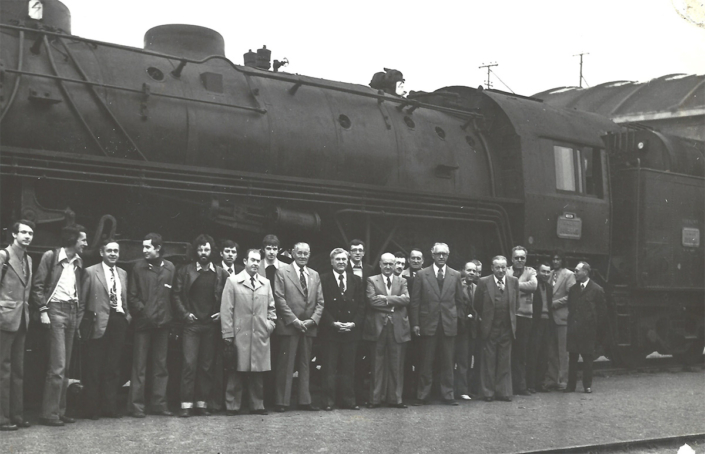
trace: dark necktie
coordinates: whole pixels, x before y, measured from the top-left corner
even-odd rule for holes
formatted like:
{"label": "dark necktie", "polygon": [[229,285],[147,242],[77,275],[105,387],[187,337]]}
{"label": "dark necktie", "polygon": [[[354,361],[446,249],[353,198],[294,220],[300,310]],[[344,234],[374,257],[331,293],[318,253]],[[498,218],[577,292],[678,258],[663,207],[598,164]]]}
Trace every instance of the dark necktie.
{"label": "dark necktie", "polygon": [[500,292],[503,292],[504,290],[504,284],[503,279],[499,279],[498,281],[498,285]]}
{"label": "dark necktie", "polygon": [[473,304],[473,287],[471,283],[470,285],[468,285],[467,291],[469,298],[469,303],[472,308]]}
{"label": "dark necktie", "polygon": [[110,266],[111,276],[111,285],[109,297],[110,301],[110,305],[111,309],[117,309],[117,292],[115,272],[114,266]]}
{"label": "dark necktie", "polygon": [[26,252],[23,256],[22,263],[22,269],[25,282],[26,281],[28,277],[28,272],[29,268],[27,259],[27,255]]}
{"label": "dark necktie", "polygon": [[443,286],[444,277],[443,273],[442,268],[439,268],[438,271],[437,278],[439,290],[442,290]]}
{"label": "dark necktie", "polygon": [[343,274],[339,274],[339,286],[341,294],[344,294],[345,290],[345,287],[344,278]]}
{"label": "dark necktie", "polygon": [[273,285],[276,268],[274,265],[270,265],[265,268],[265,274],[267,278],[272,284]]}
{"label": "dark necktie", "polygon": [[391,278],[389,277],[387,277],[387,287],[388,291],[391,291],[392,281],[391,283]]}
{"label": "dark necktie", "polygon": [[234,270],[233,269],[232,267],[228,267],[227,270],[228,274],[231,275],[232,275]]}
{"label": "dark necktie", "polygon": [[302,267],[300,270],[300,281],[303,293],[306,300],[308,299],[308,291],[305,277],[304,272]]}
{"label": "dark necktie", "polygon": [[553,279],[553,283],[554,287],[557,281],[558,275],[558,273],[556,272],[554,272]]}

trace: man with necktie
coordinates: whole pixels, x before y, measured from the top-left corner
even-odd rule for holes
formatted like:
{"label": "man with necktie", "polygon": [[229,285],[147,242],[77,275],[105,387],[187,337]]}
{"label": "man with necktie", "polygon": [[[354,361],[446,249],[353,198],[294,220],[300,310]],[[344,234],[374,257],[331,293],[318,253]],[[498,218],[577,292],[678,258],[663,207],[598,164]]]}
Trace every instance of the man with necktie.
{"label": "man with necktie", "polygon": [[125,339],[130,319],[127,303],[127,292],[128,284],[126,271],[116,266],[120,253],[120,246],[116,241],[108,240],[100,247],[101,262],[85,269],[82,285],[82,292],[87,312],[95,313],[95,318],[90,336],[86,343],[85,412],[90,419],[98,419],[102,415],[113,418],[122,417],[117,408],[117,394],[120,387],[120,369]]}
{"label": "man with necktie", "polygon": [[365,339],[374,342],[372,354],[372,369],[373,373],[371,382],[369,408],[379,407],[385,399],[390,407],[407,408],[402,402],[403,380],[403,368],[406,344],[411,340],[410,326],[407,310],[410,301],[406,280],[394,274],[395,256],[389,252],[381,255],[380,264],[382,274],[368,278],[366,291],[368,303],[363,335]]}
{"label": "man with necktie", "polygon": [[66,409],[66,392],[68,385],[67,369],[70,363],[75,336],[83,314],[84,303],[81,299],[81,280],[83,264],[80,254],[87,245],[86,228],[80,225],[70,225],[63,228],[61,234],[62,249],[45,251],[33,280],[32,299],[33,303],[40,313],[40,323],[49,330],[49,364],[47,371],[43,396],[41,424],[49,426],[62,426],[66,423],[74,423],[75,419],[65,415]]}
{"label": "man with necktie", "polygon": [[[365,300],[362,280],[347,270],[349,253],[341,248],[336,248],[330,253],[331,271],[321,275],[321,281],[324,303],[319,336],[319,345],[323,359],[323,386],[326,400],[324,410],[331,411],[336,403],[336,388],[340,390],[341,408],[359,410],[356,400],[354,384],[356,352],[362,333],[365,309]],[[339,378],[341,387],[336,387]]]}
{"label": "man with necktie", "polygon": [[567,349],[569,353],[568,383],[565,392],[574,392],[576,387],[578,360],[580,355],[583,360],[583,369],[582,382],[585,393],[592,393],[593,364],[595,347],[597,340],[598,327],[604,326],[606,309],[604,290],[590,278],[591,266],[586,262],[580,262],[575,269],[575,277],[577,284],[570,288],[568,300]]}
{"label": "man with necktie", "polygon": [[518,303],[518,278],[506,275],[507,267],[507,259],[503,256],[495,256],[492,260],[492,275],[480,278],[475,295],[475,306],[480,318],[480,332],[483,344],[481,359],[481,390],[485,401],[490,402],[495,400],[510,402],[512,398],[512,382],[511,359],[512,345],[516,328],[516,311]]}
{"label": "man with necktie", "polygon": [[[413,336],[406,349],[406,356],[404,364],[404,396],[407,398],[415,398],[418,383],[418,379],[420,344],[420,338],[417,336]],[[410,266],[401,273],[401,277],[407,280],[407,287],[410,295],[413,289],[413,285],[416,274],[423,268],[424,261],[423,252],[418,248],[412,248],[409,253],[408,262]]]}
{"label": "man with necktie", "polygon": [[529,354],[527,361],[527,384],[529,392],[533,393],[537,391],[546,392],[543,382],[546,375],[549,345],[551,337],[550,326],[552,314],[552,301],[553,295],[552,286],[550,281],[551,269],[548,263],[542,263],[538,270],[538,286],[533,297],[533,323],[530,341]]}
{"label": "man with necktie", "polygon": [[455,346],[455,394],[459,396],[463,400],[471,400],[470,393],[470,375],[473,358],[475,351],[474,341],[477,336],[477,314],[474,308],[474,297],[477,285],[476,284],[477,270],[476,265],[472,262],[467,262],[464,267],[465,277],[465,285],[463,289],[463,295],[464,307],[463,312],[466,316],[465,323],[459,326]]}
{"label": "man with necktie", "polygon": [[277,358],[275,412],[285,412],[290,403],[292,382],[295,365],[298,370],[298,400],[300,410],[319,411],[318,407],[312,405],[309,382],[312,342],[317,333],[324,306],[324,301],[319,273],[306,266],[310,257],[310,248],[307,243],[299,242],[294,247],[294,263],[282,266],[275,274],[274,296],[277,312],[276,328],[275,332],[280,338],[280,346]]}
{"label": "man with necktie", "polygon": [[553,290],[552,315],[550,327],[551,333],[549,348],[548,368],[545,385],[547,389],[564,390],[567,384],[568,374],[567,327],[568,307],[567,309],[568,294],[571,287],[575,285],[575,277],[573,272],[566,268],[565,257],[562,251],[556,251],[552,258],[552,270],[550,278]]}
{"label": "man with necktie", "polygon": [[[362,339],[358,345],[356,361],[355,380],[355,391],[357,400],[359,405],[366,405],[367,401],[369,386],[365,386],[365,382],[371,379],[371,346],[369,341]],[[366,246],[364,242],[358,239],[354,239],[349,242],[350,259],[348,271],[361,279],[364,287],[366,286],[367,279],[374,272],[374,268],[370,265],[362,261],[366,253]]]}
{"label": "man with necktie", "polygon": [[32,284],[32,261],[26,252],[33,239],[35,224],[27,220],[19,220],[12,225],[13,242],[9,246],[0,252],[0,262],[2,269],[0,281],[0,431],[11,431],[31,426],[23,415],[23,389],[25,342],[29,320],[29,301]]}
{"label": "man with necktie", "polygon": [[440,343],[440,379],[441,397],[447,405],[459,405],[454,396],[454,349],[458,326],[464,325],[465,317],[463,310],[463,290],[460,273],[445,265],[449,255],[449,246],[444,243],[436,243],[432,249],[433,265],[418,272],[415,279],[411,296],[411,319],[412,331],[415,336],[421,336],[421,356],[417,400],[413,405],[422,405],[428,403],[432,386],[433,376],[432,366],[436,357],[436,346]]}
{"label": "man with necktie", "polygon": [[231,240],[225,240],[220,243],[220,253],[222,260],[220,266],[227,272],[229,276],[235,275],[242,271],[245,268],[237,262],[239,246],[237,243]]}

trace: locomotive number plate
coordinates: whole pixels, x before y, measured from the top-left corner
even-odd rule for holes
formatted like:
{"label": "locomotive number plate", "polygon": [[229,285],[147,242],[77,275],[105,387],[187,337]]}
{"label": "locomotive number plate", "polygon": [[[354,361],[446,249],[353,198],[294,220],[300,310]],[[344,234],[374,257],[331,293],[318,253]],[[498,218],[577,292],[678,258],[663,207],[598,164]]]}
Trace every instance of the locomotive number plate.
{"label": "locomotive number plate", "polygon": [[682,247],[699,247],[700,243],[700,229],[694,228],[684,227],[682,231]]}
{"label": "locomotive number plate", "polygon": [[573,213],[565,213],[559,217],[557,223],[557,237],[565,239],[580,239],[582,235],[582,220]]}

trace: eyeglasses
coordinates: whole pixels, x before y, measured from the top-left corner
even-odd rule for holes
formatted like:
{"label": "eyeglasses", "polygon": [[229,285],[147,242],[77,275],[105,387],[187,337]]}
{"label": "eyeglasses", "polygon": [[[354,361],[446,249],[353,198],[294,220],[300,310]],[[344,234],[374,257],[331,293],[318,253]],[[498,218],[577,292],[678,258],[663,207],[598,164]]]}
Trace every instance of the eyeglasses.
{"label": "eyeglasses", "polygon": [[526,257],[524,256],[516,256],[518,257],[514,257],[513,259],[518,261],[522,261],[526,260]]}
{"label": "eyeglasses", "polygon": [[449,254],[450,253],[439,252],[435,252],[431,255],[438,256],[448,256]]}

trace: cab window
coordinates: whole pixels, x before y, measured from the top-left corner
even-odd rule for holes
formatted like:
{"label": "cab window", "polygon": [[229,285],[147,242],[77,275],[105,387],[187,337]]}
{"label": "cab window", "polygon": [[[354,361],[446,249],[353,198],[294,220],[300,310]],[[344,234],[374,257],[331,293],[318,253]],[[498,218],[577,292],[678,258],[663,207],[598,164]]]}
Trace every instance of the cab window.
{"label": "cab window", "polygon": [[559,191],[571,192],[603,198],[603,170],[601,150],[589,147],[583,147],[559,145],[554,145],[554,153],[556,188]]}

